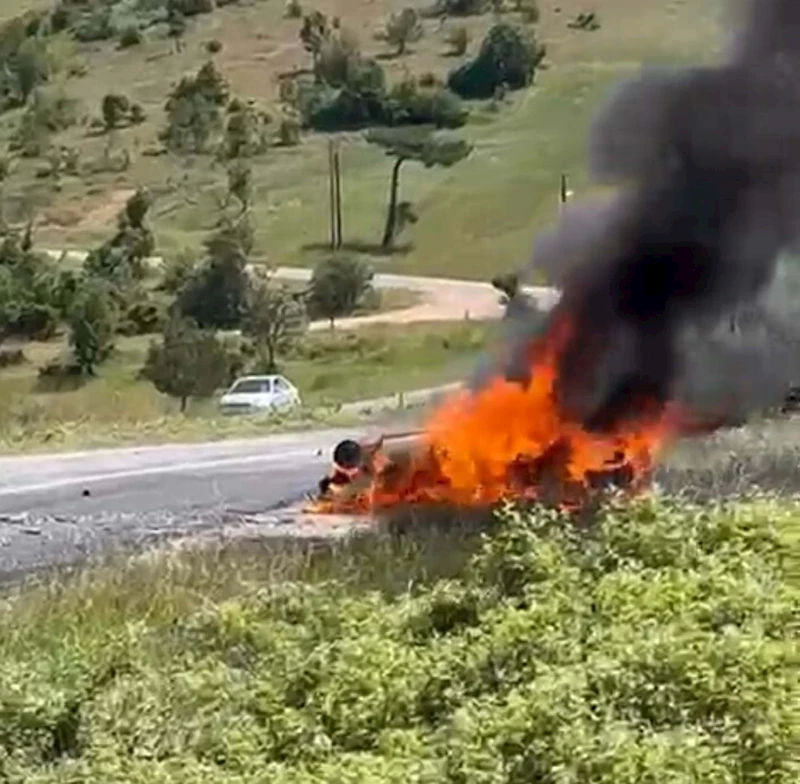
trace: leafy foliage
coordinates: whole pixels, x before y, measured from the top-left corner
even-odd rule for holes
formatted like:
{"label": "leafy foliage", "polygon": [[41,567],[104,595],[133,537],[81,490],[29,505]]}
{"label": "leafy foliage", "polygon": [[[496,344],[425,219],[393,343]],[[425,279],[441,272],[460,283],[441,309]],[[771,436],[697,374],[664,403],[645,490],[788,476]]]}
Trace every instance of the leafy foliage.
{"label": "leafy foliage", "polygon": [[479,53],[475,58],[451,73],[448,82],[450,88],[464,98],[491,98],[499,88],[514,90],[524,88],[532,83],[537,68],[545,56],[545,48],[539,44],[532,30],[503,22],[493,26],[482,43]]}
{"label": "leafy foliage", "polygon": [[240,326],[245,309],[249,280],[247,270],[248,258],[252,248],[252,229],[245,215],[236,221],[225,219],[222,226],[205,241],[206,259],[178,296],[178,306],[182,314],[204,328],[230,329]]}
{"label": "leafy foliage", "polygon": [[227,105],[229,97],[229,89],[225,79],[210,59],[199,70],[196,75],[184,77],[173,90],[166,104],[167,124],[161,135],[162,141],[173,151],[185,153],[200,153],[208,151],[212,142],[218,137],[222,130],[222,110]]}
{"label": "leafy foliage", "polygon": [[434,6],[433,14],[454,17],[459,17],[481,15],[487,12],[490,7],[490,0],[437,0]]}
{"label": "leafy foliage", "polygon": [[338,255],[321,262],[315,267],[311,280],[308,293],[308,306],[312,317],[328,319],[333,328],[335,319],[352,314],[362,300],[370,291],[373,272],[365,263],[358,259],[347,256]]}
{"label": "leafy foliage", "polygon": [[118,316],[111,289],[108,283],[98,278],[86,277],[80,284],[70,308],[68,316],[69,340],[75,364],[82,372],[90,376],[95,375],[96,367],[107,359],[113,350]]}
{"label": "leafy foliage", "polygon": [[19,150],[24,157],[35,157],[45,153],[50,144],[51,136],[74,125],[77,121],[78,107],[76,100],[70,97],[60,88],[41,88],[35,90],[28,106],[22,115],[12,143],[13,149]]}
{"label": "leafy foliage", "polygon": [[468,29],[463,25],[457,25],[449,28],[446,39],[451,49],[452,55],[457,57],[462,56],[466,53],[470,41]]}
{"label": "leafy foliage", "polygon": [[101,107],[104,126],[107,131],[112,130],[120,125],[129,114],[130,110],[130,100],[123,94],[110,93],[105,95],[102,101]]}
{"label": "leafy foliage", "polygon": [[397,14],[392,14],[386,26],[385,37],[387,42],[396,49],[397,56],[401,56],[405,54],[409,43],[417,41],[422,37],[424,32],[418,12],[413,7],[407,7]]}
{"label": "leafy foliage", "polygon": [[228,380],[230,359],[226,346],[211,332],[199,330],[192,322],[180,319],[173,319],[168,323],[161,341],[151,343],[140,375],[153,383],[158,391],[180,400],[181,411],[185,411],[189,398],[211,397]]}
{"label": "leafy foliage", "polygon": [[330,35],[331,29],[326,16],[321,12],[316,10],[311,13],[304,16],[302,26],[299,34],[301,42],[306,50],[311,53],[315,64],[321,49],[323,45]]}
{"label": "leafy foliage", "polygon": [[[300,574],[322,573],[326,580],[269,582],[270,564],[239,580],[237,596],[229,592],[237,562],[217,553],[220,586],[214,598],[195,599],[192,564],[176,562],[167,576],[177,587],[168,595],[161,579],[150,603],[137,592],[154,581],[144,573],[125,597],[116,576],[107,583],[114,600],[87,602],[84,585],[58,597],[73,612],[47,613],[40,626],[18,625],[4,637],[0,693],[5,706],[0,741],[8,779],[49,784],[59,781],[274,782],[293,784],[362,781],[464,784],[554,782],[586,784],[657,784],[693,781],[715,784],[791,784],[798,779],[796,706],[800,693],[792,632],[800,607],[800,596],[785,563],[799,511],[795,503],[768,500],[704,507],[657,499],[607,506],[582,531],[569,517],[545,510],[503,511],[469,563],[438,580],[426,577],[424,563],[403,570],[397,555],[408,539],[389,551],[367,538]],[[450,556],[455,535],[429,554],[429,570]],[[110,609],[121,598],[128,612]]]}
{"label": "leafy foliage", "polygon": [[22,237],[15,233],[9,233],[0,244],[0,342],[9,337],[48,339],[54,334],[60,316],[69,304],[70,296],[67,274],[58,270],[48,259],[29,248]]}
{"label": "leafy foliage", "polygon": [[229,105],[222,151],[222,156],[229,159],[256,156],[267,150],[269,138],[268,129],[271,119],[267,113],[258,109],[252,102],[246,103],[235,98]]}
{"label": "leafy foliage", "polygon": [[146,272],[145,261],[154,252],[155,242],[153,234],[147,223],[147,215],[152,202],[149,192],[140,188],[129,198],[117,219],[117,231],[111,239],[89,253],[83,265],[89,275],[103,278],[120,288],[126,288],[131,282],[142,278]]}
{"label": "leafy foliage", "polygon": [[291,348],[302,335],[307,326],[307,316],[305,306],[300,296],[285,286],[274,282],[268,275],[255,280],[248,292],[247,301],[242,327],[243,334],[251,338],[257,361],[258,372],[272,373],[278,369],[277,358]]}

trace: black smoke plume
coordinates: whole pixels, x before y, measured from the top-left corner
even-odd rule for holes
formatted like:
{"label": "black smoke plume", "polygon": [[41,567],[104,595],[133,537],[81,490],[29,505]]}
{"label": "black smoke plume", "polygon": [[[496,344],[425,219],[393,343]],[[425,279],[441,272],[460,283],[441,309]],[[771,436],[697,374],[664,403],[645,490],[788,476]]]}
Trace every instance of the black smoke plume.
{"label": "black smoke plume", "polygon": [[[594,121],[589,144],[590,173],[597,184],[615,186],[612,198],[566,207],[559,224],[537,242],[531,266],[545,271],[563,294],[548,323],[567,318],[574,334],[561,358],[559,395],[566,410],[590,428],[604,429],[639,413],[642,400],[660,404],[683,396],[698,397],[699,379],[714,364],[719,378],[753,373],[744,363],[753,361],[753,347],[719,335],[719,324],[744,307],[764,308],[758,301],[773,279],[779,254],[796,246],[800,237],[800,0],[753,0],[726,61],[717,66],[647,71],[618,86]],[[518,349],[504,370],[510,377],[521,378],[529,368],[524,349],[531,335],[524,330],[514,338]],[[762,320],[779,333],[782,329],[768,313]],[[744,405],[749,393],[742,389],[737,405]]]}

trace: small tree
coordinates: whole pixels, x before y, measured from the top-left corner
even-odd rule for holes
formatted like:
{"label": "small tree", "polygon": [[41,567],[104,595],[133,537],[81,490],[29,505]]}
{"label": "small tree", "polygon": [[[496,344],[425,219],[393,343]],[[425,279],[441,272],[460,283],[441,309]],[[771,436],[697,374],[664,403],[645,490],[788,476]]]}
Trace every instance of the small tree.
{"label": "small tree", "polygon": [[450,47],[450,53],[455,57],[463,56],[466,52],[469,44],[469,33],[465,25],[456,25],[449,30],[446,39],[447,42]]}
{"label": "small tree", "polygon": [[301,298],[285,286],[276,283],[266,276],[254,281],[248,292],[247,305],[242,327],[243,334],[251,338],[259,366],[259,370],[269,373],[277,371],[277,358],[279,354],[285,352],[302,334],[307,326],[307,314]]}
{"label": "small tree", "polygon": [[168,325],[160,342],[152,342],[140,375],[151,382],[160,393],[179,399],[181,412],[185,412],[189,398],[209,397],[227,382],[231,358],[225,345],[211,332],[199,330],[190,320],[173,319]]}
{"label": "small tree", "polygon": [[323,45],[330,35],[331,30],[326,16],[321,11],[315,11],[304,17],[299,36],[304,47],[312,56],[314,67],[316,67],[317,59]]}
{"label": "small tree", "polygon": [[105,95],[102,101],[101,107],[104,127],[107,132],[111,131],[120,125],[128,117],[130,109],[130,101],[126,96],[121,94],[110,93]]}
{"label": "small tree", "polygon": [[252,196],[252,170],[247,164],[241,161],[236,161],[228,167],[227,176],[227,184],[228,190],[227,197],[228,201],[233,197],[240,203],[242,212],[246,212],[249,208]]}
{"label": "small tree", "polygon": [[396,53],[399,57],[405,54],[409,43],[417,42],[423,36],[423,27],[417,11],[410,7],[404,9],[398,14],[392,14],[386,26],[385,36],[388,43],[396,48]]}
{"label": "small tree", "polygon": [[539,44],[532,29],[502,22],[493,26],[483,41],[477,57],[451,72],[448,81],[449,87],[463,98],[476,99],[493,97],[500,86],[512,90],[524,88],[532,83],[537,69],[546,55],[545,47]]}
{"label": "small tree", "polygon": [[312,316],[328,319],[333,329],[335,319],[351,314],[372,288],[373,272],[365,263],[358,259],[345,256],[335,256],[319,263],[314,270],[308,293],[308,304]]}
{"label": "small tree", "polygon": [[69,340],[75,364],[84,374],[94,376],[96,367],[107,359],[113,350],[113,342],[117,324],[117,313],[109,287],[105,282],[94,278],[86,278],[73,299],[68,319],[69,333]]}
{"label": "small tree", "polygon": [[144,260],[153,254],[155,246],[154,237],[146,219],[153,200],[146,189],[139,189],[129,198],[117,219],[117,231],[111,239],[89,253],[84,263],[84,268],[90,275],[104,278],[125,289],[133,280],[142,278],[145,273]]}
{"label": "small tree", "polygon": [[234,98],[228,108],[224,139],[221,151],[222,157],[229,159],[259,155],[267,149],[268,143],[267,127],[271,121],[269,115],[255,106]]}
{"label": "small tree", "polygon": [[196,75],[184,77],[173,90],[166,104],[167,124],[160,137],[171,150],[181,153],[199,153],[206,152],[212,139],[216,139],[222,128],[222,110],[229,102],[229,89],[225,79],[210,59],[199,70]]}
{"label": "small tree", "polygon": [[403,163],[410,160],[420,162],[427,168],[435,166],[451,167],[468,156],[473,147],[462,139],[441,136],[426,128],[411,127],[406,128],[374,129],[368,132],[366,137],[368,141],[383,148],[387,155],[395,159],[392,171],[387,218],[381,244],[384,249],[391,249],[395,238],[398,216],[399,177]]}
{"label": "small tree", "polygon": [[221,227],[214,232],[205,243],[207,259],[181,292],[178,301],[180,312],[202,327],[229,329],[239,327],[245,310],[248,285],[247,267],[249,254],[252,249],[252,231],[245,213],[236,223],[226,219]]}

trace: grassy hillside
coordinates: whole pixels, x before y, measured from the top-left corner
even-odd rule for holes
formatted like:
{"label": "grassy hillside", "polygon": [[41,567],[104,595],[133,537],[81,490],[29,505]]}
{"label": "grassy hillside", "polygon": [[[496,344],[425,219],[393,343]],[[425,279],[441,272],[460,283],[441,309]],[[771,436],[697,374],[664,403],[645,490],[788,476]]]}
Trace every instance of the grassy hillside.
{"label": "grassy hillside", "polygon": [[[582,1],[542,2],[538,35],[548,48],[548,69],[538,74],[535,88],[508,99],[500,111],[478,106],[463,133],[477,145],[471,158],[450,170],[426,170],[409,163],[403,176],[402,195],[416,205],[421,220],[403,237],[414,245],[410,252],[379,263],[394,270],[481,278],[519,263],[528,253],[535,231],[555,218],[558,180],[562,170],[572,174],[574,187],[581,189],[585,135],[591,113],[614,79],[643,63],[705,59],[713,55],[719,42],[720,3],[707,0],[598,0],[592,4],[602,28],[591,33],[570,29],[566,24],[586,7]],[[60,56],[86,74],[66,80],[66,91],[81,99],[84,114],[98,116],[101,97],[111,91],[123,92],[144,106],[149,119],[142,126],[116,131],[115,148],[126,147],[133,159],[124,173],[62,179],[60,193],[34,176],[40,162],[22,160],[4,187],[9,215],[22,217],[28,204],[37,204],[39,243],[50,246],[82,246],[104,237],[120,206],[136,185],[147,184],[157,196],[154,212],[159,244],[165,253],[197,245],[214,221],[215,192],[223,189],[224,169],[207,158],[147,157],[163,121],[163,104],[172,84],[207,59],[205,44],[214,38],[223,44],[215,59],[236,94],[255,99],[274,110],[279,74],[309,66],[309,57],[298,40],[299,20],[287,18],[281,0],[244,0],[190,20],[182,53],[161,33],[147,31],[144,43],[121,51],[112,42],[83,45],[62,41]],[[308,264],[318,256],[312,247],[326,240],[326,149],[324,137],[310,133],[296,149],[272,149],[254,161],[256,254],[279,264]],[[343,155],[346,240],[359,245],[380,239],[390,162],[355,135],[346,136]],[[303,5],[342,17],[342,25],[356,33],[366,54],[386,53],[387,46],[373,37],[389,13],[409,4],[403,0],[321,0]],[[445,34],[452,23],[425,19],[425,34],[407,57],[382,60],[392,79],[427,72],[445,75],[460,59],[446,56]],[[84,127],[63,133],[56,141],[79,149],[86,160],[101,156],[108,138],[89,138]],[[488,14],[459,21],[470,29],[472,54],[494,18]],[[12,112],[0,121],[7,135],[18,119]]]}
{"label": "grassy hillside", "polygon": [[356,538],[333,551],[267,546],[149,558],[12,599],[0,623],[0,707],[0,774],[6,782],[128,784],[295,784],[356,782],[390,784],[685,784],[792,784],[800,774],[796,624],[800,610],[800,591],[786,556],[797,543],[798,504],[771,500],[700,507],[657,499],[612,506],[579,531],[565,516],[507,511],[484,540],[459,529],[442,532],[419,526],[411,535]]}

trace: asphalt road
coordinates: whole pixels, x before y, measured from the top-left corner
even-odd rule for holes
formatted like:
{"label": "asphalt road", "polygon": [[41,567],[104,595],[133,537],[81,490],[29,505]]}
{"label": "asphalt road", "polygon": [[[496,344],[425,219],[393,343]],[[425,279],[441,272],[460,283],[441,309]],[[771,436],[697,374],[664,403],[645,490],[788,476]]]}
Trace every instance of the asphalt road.
{"label": "asphalt road", "polygon": [[235,441],[89,451],[80,453],[6,457],[0,458],[0,578],[44,566],[70,563],[113,548],[127,548],[156,539],[207,531],[224,522],[257,514],[296,501],[313,488],[328,466],[334,444],[343,437],[353,437],[353,430],[326,430]]}

